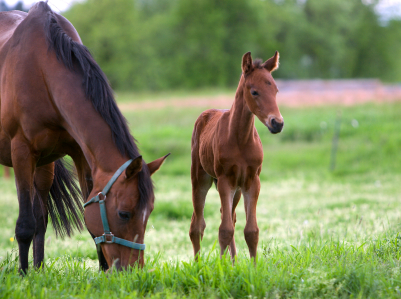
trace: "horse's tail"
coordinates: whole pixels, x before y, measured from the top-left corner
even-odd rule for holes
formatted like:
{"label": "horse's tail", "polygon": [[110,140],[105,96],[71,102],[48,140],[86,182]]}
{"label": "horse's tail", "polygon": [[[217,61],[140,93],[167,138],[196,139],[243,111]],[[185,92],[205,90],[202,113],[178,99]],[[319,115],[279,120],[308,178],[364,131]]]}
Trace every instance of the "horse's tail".
{"label": "horse's tail", "polygon": [[84,225],[83,214],[83,201],[81,192],[76,182],[75,176],[71,166],[62,159],[60,159],[55,162],[54,178],[52,186],[51,186],[49,199],[47,205],[53,227],[56,232],[56,236],[63,237],[66,235],[71,236],[74,228],[78,229],[78,232],[82,230]]}

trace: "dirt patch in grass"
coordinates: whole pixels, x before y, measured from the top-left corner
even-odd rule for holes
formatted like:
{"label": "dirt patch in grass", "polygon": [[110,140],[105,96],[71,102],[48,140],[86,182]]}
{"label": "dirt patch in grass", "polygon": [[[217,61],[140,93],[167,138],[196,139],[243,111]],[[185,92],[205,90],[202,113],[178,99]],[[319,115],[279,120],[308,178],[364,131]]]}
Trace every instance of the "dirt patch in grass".
{"label": "dirt patch in grass", "polygon": [[[277,80],[277,85],[280,91],[277,95],[277,100],[279,105],[291,107],[308,106],[335,105],[344,105],[348,106],[368,102],[389,102],[401,100],[401,85],[384,85],[378,80],[291,80],[285,81]],[[164,100],[148,100],[137,102],[122,103],[118,106],[124,111],[130,111],[140,109],[162,109],[166,107],[183,107],[230,108],[234,100],[235,90],[234,88],[231,94],[211,96],[196,96],[170,97]]]}

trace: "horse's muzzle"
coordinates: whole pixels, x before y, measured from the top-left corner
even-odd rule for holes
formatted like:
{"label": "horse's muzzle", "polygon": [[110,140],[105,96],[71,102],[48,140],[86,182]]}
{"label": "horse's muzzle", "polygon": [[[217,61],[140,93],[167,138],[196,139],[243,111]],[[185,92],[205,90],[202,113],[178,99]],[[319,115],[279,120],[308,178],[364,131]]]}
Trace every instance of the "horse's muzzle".
{"label": "horse's muzzle", "polygon": [[276,134],[281,132],[284,126],[284,121],[282,122],[278,122],[273,118],[270,123],[271,125],[272,126],[267,126],[269,130],[272,134]]}

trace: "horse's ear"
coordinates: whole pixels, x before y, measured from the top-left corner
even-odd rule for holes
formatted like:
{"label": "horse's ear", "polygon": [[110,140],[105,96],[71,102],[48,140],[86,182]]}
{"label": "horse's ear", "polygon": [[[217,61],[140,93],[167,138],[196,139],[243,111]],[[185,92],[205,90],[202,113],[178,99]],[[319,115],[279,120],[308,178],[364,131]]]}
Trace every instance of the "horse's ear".
{"label": "horse's ear", "polygon": [[154,174],[161,166],[165,160],[170,154],[170,153],[166,155],[147,164],[148,167],[150,172],[150,175]]}
{"label": "horse's ear", "polygon": [[249,74],[253,69],[253,63],[252,61],[251,52],[248,52],[244,54],[242,58],[242,71],[244,75]]}
{"label": "horse's ear", "polygon": [[279,53],[280,52],[276,51],[274,56],[269,59],[265,62],[263,63],[263,67],[270,72],[272,72],[277,69],[278,69],[279,65]]}
{"label": "horse's ear", "polygon": [[135,158],[127,168],[126,167],[125,174],[125,178],[128,179],[132,178],[133,177],[142,170],[142,156],[138,156],[140,157]]}

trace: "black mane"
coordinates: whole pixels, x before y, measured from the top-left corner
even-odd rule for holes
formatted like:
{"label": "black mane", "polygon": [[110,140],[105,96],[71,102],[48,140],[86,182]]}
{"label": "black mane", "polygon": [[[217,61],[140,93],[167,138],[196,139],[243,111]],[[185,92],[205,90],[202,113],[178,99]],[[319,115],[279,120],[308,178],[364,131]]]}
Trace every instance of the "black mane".
{"label": "black mane", "polygon": [[[76,66],[78,66],[83,76],[83,86],[87,98],[90,99],[95,109],[102,117],[110,127],[115,144],[122,155],[134,159],[140,155],[134,139],[130,133],[126,120],[120,111],[115,101],[112,90],[105,75],[88,50],[85,46],[75,41],[69,36],[64,31],[57,21],[57,17],[51,9],[46,3],[42,2],[45,6],[47,13],[47,18],[45,24],[45,31],[50,50],[54,51],[58,60],[62,62],[70,71],[76,71]],[[153,186],[148,167],[145,162],[139,175],[139,181],[138,185],[140,194],[140,199],[139,204],[143,207],[149,198],[153,196]]]}

